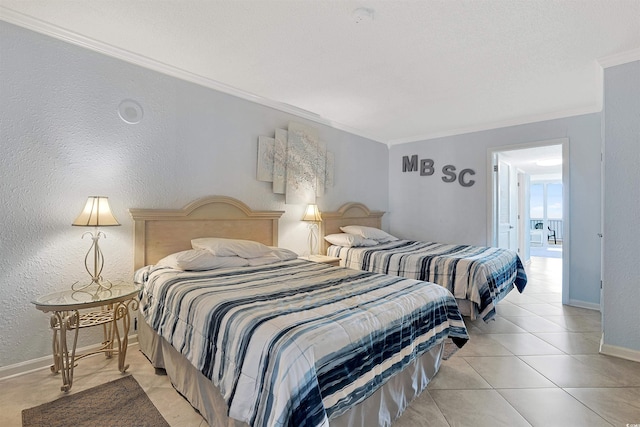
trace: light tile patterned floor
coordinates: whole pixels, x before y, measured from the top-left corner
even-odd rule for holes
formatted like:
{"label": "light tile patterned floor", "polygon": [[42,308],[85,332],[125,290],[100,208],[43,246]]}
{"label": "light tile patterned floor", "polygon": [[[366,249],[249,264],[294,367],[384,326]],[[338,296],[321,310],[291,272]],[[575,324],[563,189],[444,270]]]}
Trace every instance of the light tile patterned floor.
{"label": "light tile patterned floor", "polygon": [[[598,354],[600,334],[600,312],[561,305],[561,259],[534,258],[528,269],[529,283],[523,295],[513,292],[499,304],[497,320],[485,325],[481,320],[467,323],[472,338],[466,346],[444,363],[436,377],[396,423],[393,427],[451,426],[495,427],[500,426],[624,426],[640,423],[640,364]],[[21,426],[21,410],[61,397],[59,375],[52,375],[45,369],[0,382],[0,426]],[[203,427],[207,424],[171,386],[166,376],[158,376],[143,355],[133,345],[128,354],[129,369],[170,424],[177,427]],[[118,378],[117,361],[96,356],[82,361],[76,370],[72,393]]]}

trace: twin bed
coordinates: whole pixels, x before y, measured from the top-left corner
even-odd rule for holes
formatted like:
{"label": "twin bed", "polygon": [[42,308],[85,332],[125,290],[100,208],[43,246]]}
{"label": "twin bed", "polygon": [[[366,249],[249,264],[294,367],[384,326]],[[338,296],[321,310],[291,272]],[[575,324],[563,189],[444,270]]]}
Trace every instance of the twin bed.
{"label": "twin bed", "polygon": [[[499,248],[448,244],[398,239],[380,231],[382,212],[369,210],[365,205],[358,203],[347,203],[335,212],[323,212],[322,233],[324,238],[324,250],[328,255],[340,258],[340,265],[348,268],[406,277],[436,283],[447,288],[454,295],[463,314],[472,319],[479,317],[486,321],[490,320],[495,314],[495,305],[515,287],[521,293],[526,285],[527,279],[524,267],[517,253]],[[330,240],[337,244],[332,244],[326,241]]]}
{"label": "twin bed", "polygon": [[[179,210],[131,209],[135,230],[135,257],[136,281],[141,282],[139,340],[141,349],[155,367],[165,369],[176,389],[214,426],[388,426],[427,385],[440,366],[445,339],[450,338],[460,347],[469,338],[454,296],[443,286],[408,278],[337,267],[301,260],[277,248],[278,220],[282,212],[252,210],[242,202],[225,196],[200,199]],[[194,239],[207,237],[209,246],[193,250]],[[251,245],[229,239],[239,239],[255,241]]]}

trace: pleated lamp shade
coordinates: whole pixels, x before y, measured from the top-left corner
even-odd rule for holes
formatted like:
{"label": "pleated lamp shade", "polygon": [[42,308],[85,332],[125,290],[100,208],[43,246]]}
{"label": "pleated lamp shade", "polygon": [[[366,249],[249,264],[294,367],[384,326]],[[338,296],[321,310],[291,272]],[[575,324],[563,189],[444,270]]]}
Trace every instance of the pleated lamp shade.
{"label": "pleated lamp shade", "polygon": [[302,220],[304,221],[317,222],[321,222],[322,220],[318,207],[316,204],[312,204],[308,206],[304,216]]}
{"label": "pleated lamp shade", "polygon": [[108,197],[100,196],[89,196],[84,208],[80,214],[71,225],[76,226],[89,226],[93,227],[114,226],[119,226],[119,223],[112,213],[108,201]]}

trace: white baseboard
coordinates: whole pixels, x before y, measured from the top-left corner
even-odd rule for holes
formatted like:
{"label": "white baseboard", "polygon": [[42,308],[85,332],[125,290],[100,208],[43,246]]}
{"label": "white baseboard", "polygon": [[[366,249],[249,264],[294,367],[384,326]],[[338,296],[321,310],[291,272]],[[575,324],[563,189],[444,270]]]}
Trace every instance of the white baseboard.
{"label": "white baseboard", "polygon": [[[45,368],[49,369],[52,364],[52,355],[46,356],[10,365],[4,367],[0,367],[0,380],[22,375]],[[100,344],[88,346],[82,348],[76,349],[76,353],[80,354],[94,351],[100,348]],[[128,346],[138,343],[138,336],[135,334],[128,337]]]}
{"label": "white baseboard", "polygon": [[606,355],[620,358],[636,362],[640,362],[640,351],[612,345],[608,344],[604,344],[601,339],[600,348],[600,353]]}
{"label": "white baseboard", "polygon": [[568,305],[575,307],[588,309],[598,311],[600,311],[601,308],[599,303],[594,303],[578,300],[572,300],[570,299],[567,304]]}

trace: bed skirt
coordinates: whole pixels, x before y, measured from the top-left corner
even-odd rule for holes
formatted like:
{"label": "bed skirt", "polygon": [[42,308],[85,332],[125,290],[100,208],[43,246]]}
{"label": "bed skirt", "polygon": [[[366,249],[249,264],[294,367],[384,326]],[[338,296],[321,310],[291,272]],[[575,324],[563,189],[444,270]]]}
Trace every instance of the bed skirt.
{"label": "bed skirt", "polygon": [[[476,304],[475,304],[468,300],[464,299],[460,299],[456,298],[457,303],[460,311],[463,316],[468,317],[473,321],[477,319],[479,314]],[[509,292],[516,287],[512,284],[505,288],[503,294],[496,295],[493,301],[494,309],[497,305],[499,301],[500,302]]]}
{"label": "bed skirt", "polygon": [[[228,408],[220,392],[214,384],[194,367],[163,338],[157,334],[140,318],[138,336],[140,348],[155,368],[161,368],[165,370],[173,385],[207,421],[211,426],[230,427],[249,427],[246,423],[228,417]],[[444,343],[441,343],[407,366],[403,371],[389,379],[386,384],[365,400],[330,422],[330,427],[357,427],[388,426],[399,417],[413,399],[417,397],[426,387],[438,370],[442,360]]]}

